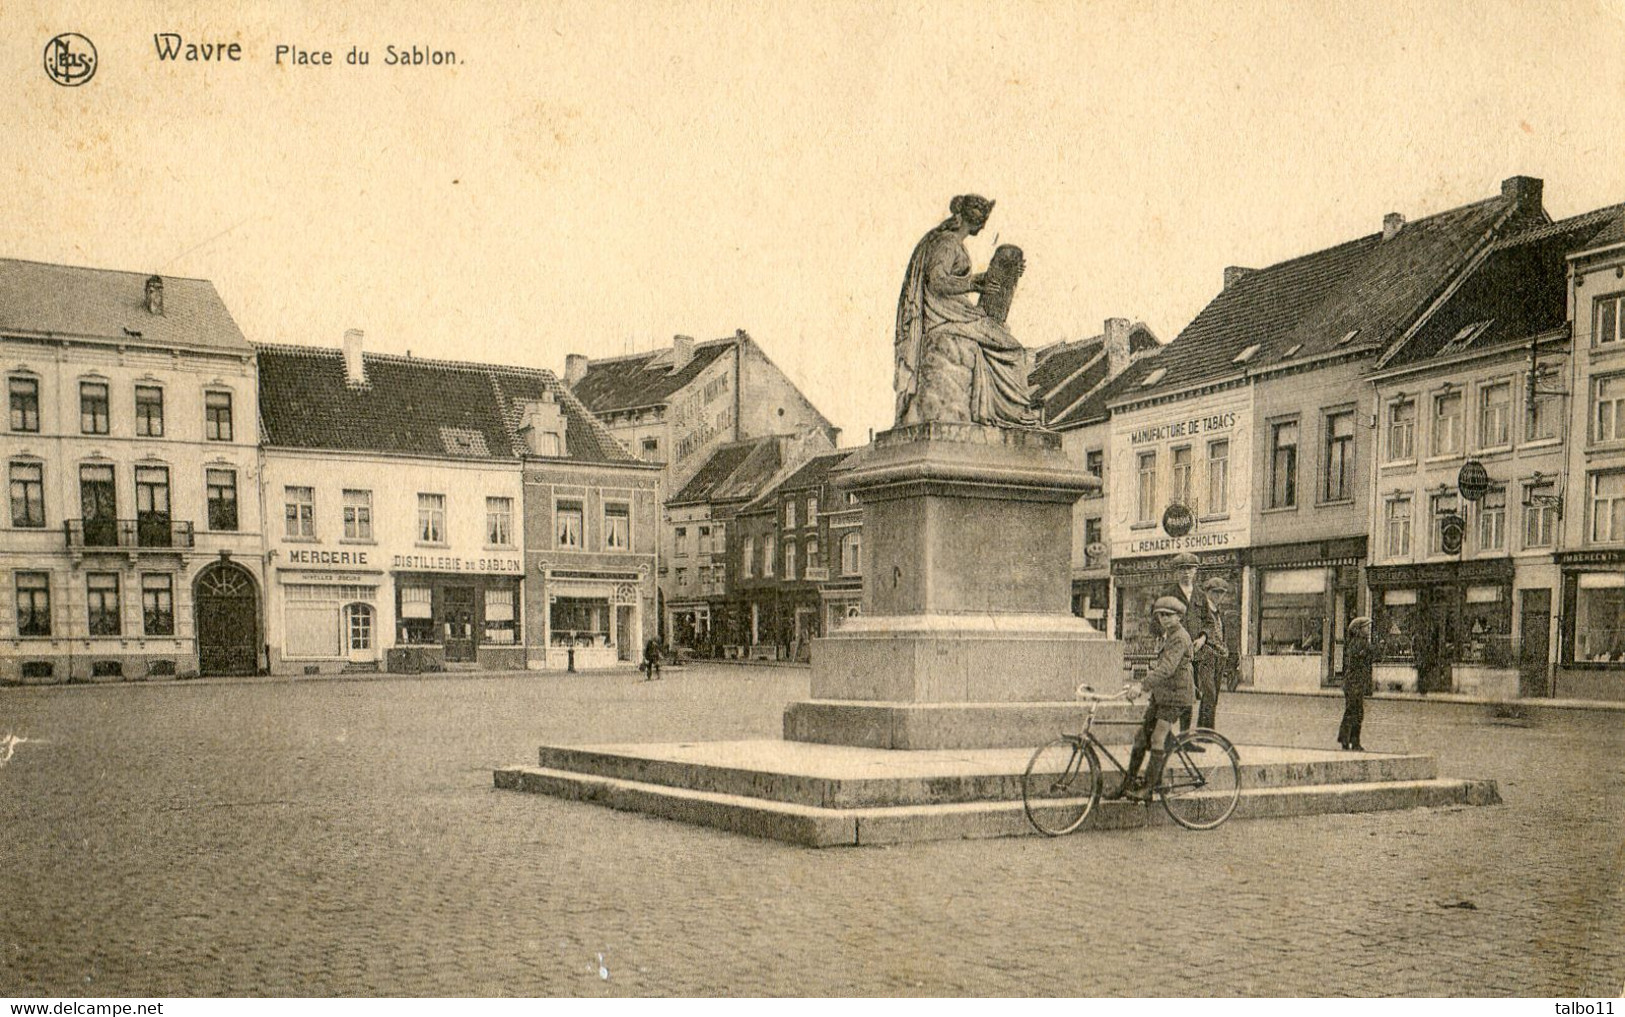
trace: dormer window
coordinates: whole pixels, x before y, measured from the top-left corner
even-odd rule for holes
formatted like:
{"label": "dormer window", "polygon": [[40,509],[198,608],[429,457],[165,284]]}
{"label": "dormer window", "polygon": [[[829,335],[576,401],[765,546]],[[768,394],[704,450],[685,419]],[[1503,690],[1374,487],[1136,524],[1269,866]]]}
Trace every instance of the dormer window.
{"label": "dormer window", "polygon": [[1238,353],[1233,359],[1233,363],[1240,364],[1246,363],[1260,351],[1260,344],[1255,343],[1248,346]]}
{"label": "dormer window", "polygon": [[1160,383],[1166,374],[1166,368],[1158,367],[1150,372],[1141,382],[1141,388],[1148,388]]}
{"label": "dormer window", "polygon": [[1283,353],[1280,359],[1285,360],[1289,359],[1297,354],[1302,348],[1303,344],[1299,343],[1292,346]]}

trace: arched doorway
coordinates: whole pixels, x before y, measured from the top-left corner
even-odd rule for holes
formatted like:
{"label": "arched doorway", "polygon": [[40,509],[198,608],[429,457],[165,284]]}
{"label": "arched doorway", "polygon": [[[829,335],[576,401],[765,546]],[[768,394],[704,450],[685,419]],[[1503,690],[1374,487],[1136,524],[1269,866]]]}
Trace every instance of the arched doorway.
{"label": "arched doorway", "polygon": [[250,574],[240,566],[227,562],[218,562],[203,569],[193,585],[200,673],[206,675],[239,675],[256,673],[260,640],[258,628],[259,610],[256,587]]}

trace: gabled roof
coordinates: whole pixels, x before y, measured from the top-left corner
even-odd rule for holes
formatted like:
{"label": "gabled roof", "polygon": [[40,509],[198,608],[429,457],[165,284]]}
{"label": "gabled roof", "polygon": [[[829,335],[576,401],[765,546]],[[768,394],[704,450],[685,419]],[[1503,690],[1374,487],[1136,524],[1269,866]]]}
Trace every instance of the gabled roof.
{"label": "gabled roof", "polygon": [[[1110,365],[1104,349],[1104,334],[1089,339],[1063,343],[1040,349],[1038,364],[1028,378],[1043,406],[1045,427],[1064,427],[1088,419],[1087,414],[1101,387],[1107,380]],[[1129,351],[1131,356],[1142,356],[1162,349],[1154,335],[1143,322],[1136,322],[1129,329]]]}
{"label": "gabled roof", "polygon": [[667,505],[686,505],[746,500],[755,496],[782,467],[783,436],[767,436],[724,445],[718,448],[678,493],[668,501]]}
{"label": "gabled roof", "polygon": [[1484,259],[1413,335],[1386,358],[1385,366],[1407,366],[1440,356],[1527,338],[1561,328],[1567,323],[1567,255],[1596,246],[1595,238],[1625,225],[1625,205],[1615,205],[1552,223],[1513,232],[1497,241]]}
{"label": "gabled roof", "polygon": [[694,344],[692,358],[676,372],[671,369],[672,351],[669,347],[637,354],[588,362],[586,374],[572,387],[575,394],[591,412],[600,414],[639,407],[662,404],[735,346],[737,336]]}
{"label": "gabled roof", "polygon": [[[1343,349],[1386,348],[1404,333],[1469,261],[1516,212],[1526,221],[1545,222],[1544,211],[1520,209],[1515,195],[1505,194],[1407,223],[1388,240],[1380,232],[1241,275],[1215,297],[1156,359],[1166,373],[1155,385],[1135,392],[1153,395],[1223,378]],[[1243,365],[1234,362],[1238,352],[1255,343],[1261,348]]]}
{"label": "gabled roof", "polygon": [[0,258],[0,333],[103,339],[127,345],[221,351],[246,355],[253,351],[210,281],[163,275],[163,314],[149,313],[145,302],[147,273],[68,266]]}
{"label": "gabled roof", "polygon": [[741,515],[774,510],[781,493],[814,489],[822,486],[829,478],[829,474],[857,450],[845,449],[814,456],[796,467],[785,477],[765,490],[739,511]]}
{"label": "gabled roof", "polygon": [[1153,371],[1163,366],[1160,354],[1153,354],[1136,359],[1116,377],[1108,381],[1095,391],[1091,393],[1061,419],[1050,423],[1051,428],[1060,423],[1072,427],[1107,419],[1109,407],[1112,403],[1133,398],[1146,390],[1142,384]]}
{"label": "gabled roof", "polygon": [[468,459],[514,460],[528,454],[517,430],[525,403],[543,400],[546,393],[560,406],[566,423],[565,453],[570,460],[599,463],[639,463],[549,370],[430,360],[390,355],[363,354],[366,385],[348,384],[343,356],[339,350],[279,345],[260,345],[258,351],[262,437],[267,446]]}

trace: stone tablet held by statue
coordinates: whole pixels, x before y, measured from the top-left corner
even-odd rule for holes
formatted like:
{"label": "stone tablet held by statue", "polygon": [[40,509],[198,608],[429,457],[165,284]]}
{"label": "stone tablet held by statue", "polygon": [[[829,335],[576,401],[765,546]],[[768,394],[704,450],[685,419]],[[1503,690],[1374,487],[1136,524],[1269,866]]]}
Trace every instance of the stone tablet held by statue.
{"label": "stone tablet held by statue", "polygon": [[1006,322],[1016,285],[1025,267],[1023,252],[1019,247],[1012,245],[1001,245],[995,250],[985,275],[979,305],[989,318],[1002,323]]}

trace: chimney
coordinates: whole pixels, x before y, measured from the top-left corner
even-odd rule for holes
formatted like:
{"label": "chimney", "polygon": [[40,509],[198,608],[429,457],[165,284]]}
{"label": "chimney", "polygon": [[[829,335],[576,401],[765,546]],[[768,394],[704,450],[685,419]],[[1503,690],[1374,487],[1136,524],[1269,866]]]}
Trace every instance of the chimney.
{"label": "chimney", "polygon": [[344,334],[342,349],[347,383],[353,386],[362,386],[367,384],[362,352],[364,333],[361,329],[348,329]]}
{"label": "chimney", "polygon": [[1117,377],[1129,364],[1131,360],[1130,334],[1131,322],[1125,318],[1107,318],[1104,323],[1103,343],[1107,359],[1108,379]]}
{"label": "chimney", "polygon": [[164,303],[163,282],[160,276],[153,275],[145,282],[145,307],[150,314],[157,315],[164,315]]}
{"label": "chimney", "polygon": [[1520,212],[1529,213],[1537,213],[1541,212],[1543,193],[1543,179],[1525,176],[1513,176],[1504,180],[1501,185],[1501,193],[1503,197],[1515,201]]}
{"label": "chimney", "polygon": [[695,340],[691,336],[675,335],[673,342],[672,369],[674,373],[683,369],[692,358]]}
{"label": "chimney", "polygon": [[1224,275],[1223,288],[1227,290],[1235,283],[1247,275],[1251,274],[1256,269],[1238,266],[1227,266],[1224,270]]}
{"label": "chimney", "polygon": [[587,356],[580,354],[569,354],[566,358],[564,381],[566,386],[573,388],[584,378],[588,370],[589,361]]}
{"label": "chimney", "polygon": [[1402,214],[1395,212],[1384,215],[1382,227],[1382,237],[1384,241],[1390,240],[1399,233],[1405,224],[1405,219]]}
{"label": "chimney", "polygon": [[543,389],[539,398],[519,404],[520,422],[517,430],[528,451],[534,454],[546,456],[562,456],[565,451],[566,421],[562,410],[550,389]]}

